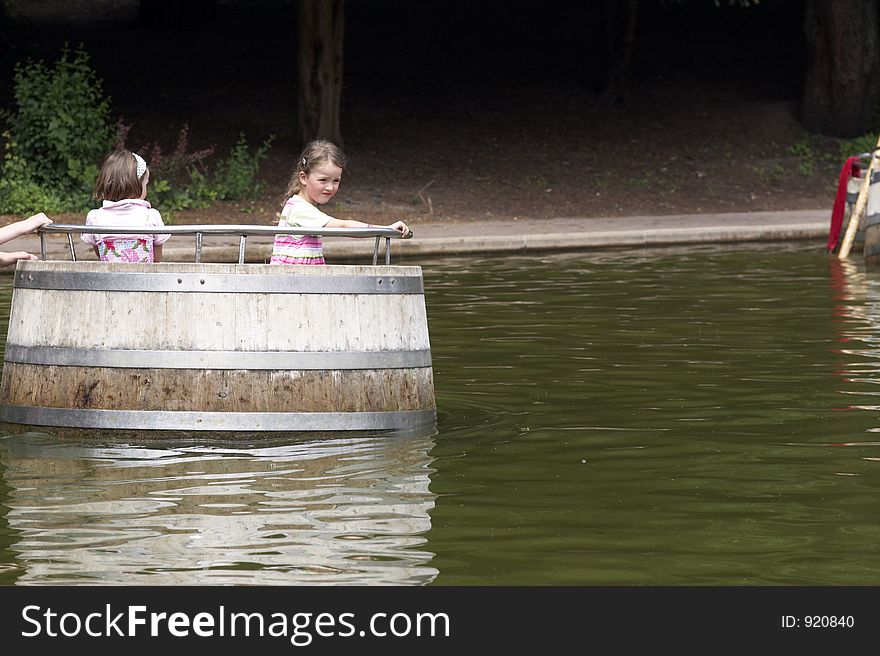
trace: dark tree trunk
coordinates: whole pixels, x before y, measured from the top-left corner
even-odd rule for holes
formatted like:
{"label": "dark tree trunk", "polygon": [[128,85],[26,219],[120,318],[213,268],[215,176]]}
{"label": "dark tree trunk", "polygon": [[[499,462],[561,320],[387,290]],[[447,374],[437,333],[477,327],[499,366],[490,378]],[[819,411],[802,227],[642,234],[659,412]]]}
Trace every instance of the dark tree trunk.
{"label": "dark tree trunk", "polygon": [[629,98],[631,64],[635,38],[638,8],[638,0],[628,0],[624,3],[617,0],[604,0],[603,4],[605,23],[605,46],[607,59],[606,82],[600,97],[600,102],[610,104],[619,101],[625,101]]}
{"label": "dark tree trunk", "polygon": [[297,68],[298,128],[301,141],[305,143],[317,138],[327,139],[341,146],[342,140],[340,116],[343,70],[344,20],[344,0],[297,0]]}
{"label": "dark tree trunk", "polygon": [[864,134],[870,127],[880,87],[880,74],[878,44],[878,0],[807,0],[804,25],[808,51],[808,58],[801,110],[803,123],[809,130],[837,137],[852,137]]}

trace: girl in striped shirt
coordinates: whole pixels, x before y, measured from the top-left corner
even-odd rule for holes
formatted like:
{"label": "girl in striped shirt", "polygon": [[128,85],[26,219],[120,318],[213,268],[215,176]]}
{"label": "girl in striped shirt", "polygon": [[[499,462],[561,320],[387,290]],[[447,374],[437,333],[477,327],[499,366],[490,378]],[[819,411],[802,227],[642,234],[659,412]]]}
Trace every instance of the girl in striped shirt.
{"label": "girl in striped shirt", "polygon": [[[324,228],[378,227],[356,220],[336,219],[321,211],[318,207],[325,204],[336,194],[346,162],[346,157],[336,145],[324,140],[316,140],[307,145],[300,156],[286,193],[287,199],[280,214],[279,227]],[[286,235],[280,234],[275,237],[270,264],[325,264],[321,237],[316,235]],[[398,221],[387,226],[407,235],[409,230],[404,221]]]}

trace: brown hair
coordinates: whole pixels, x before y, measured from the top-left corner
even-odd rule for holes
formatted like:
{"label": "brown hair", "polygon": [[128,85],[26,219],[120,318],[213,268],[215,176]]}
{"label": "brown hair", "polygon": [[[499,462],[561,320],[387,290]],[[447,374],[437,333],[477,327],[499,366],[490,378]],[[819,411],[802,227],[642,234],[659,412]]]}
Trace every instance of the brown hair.
{"label": "brown hair", "polygon": [[308,143],[300,154],[296,167],[292,175],[284,198],[282,202],[299,193],[301,189],[298,173],[303,172],[307,174],[316,166],[329,162],[344,170],[347,163],[347,157],[339,147],[329,141],[320,139]]}
{"label": "brown hair", "polygon": [[94,197],[98,200],[116,201],[140,197],[143,190],[142,180],[137,177],[137,161],[132,152],[124,149],[117,149],[106,156],[102,164],[101,169],[94,188]]}

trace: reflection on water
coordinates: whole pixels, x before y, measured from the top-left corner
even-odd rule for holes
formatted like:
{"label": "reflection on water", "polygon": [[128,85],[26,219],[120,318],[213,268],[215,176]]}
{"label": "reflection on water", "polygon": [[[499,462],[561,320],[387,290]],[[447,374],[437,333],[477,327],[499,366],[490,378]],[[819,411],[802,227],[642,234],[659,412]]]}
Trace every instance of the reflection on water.
{"label": "reflection on water", "polygon": [[[847,358],[838,373],[842,383],[842,393],[851,397],[848,410],[880,411],[880,389],[875,389],[880,382],[880,271],[867,271],[862,261],[831,259],[831,283],[837,303],[835,310],[839,328],[837,335],[838,347],[836,351]],[[867,429],[871,432],[880,432],[880,426]]]}
{"label": "reflection on water", "polygon": [[389,437],[329,439],[271,446],[145,446],[75,443],[44,434],[29,433],[0,439],[0,460],[3,464],[8,549],[15,554],[14,564],[7,564],[1,580],[21,584],[292,584],[424,584],[434,580],[433,555],[424,548],[435,496],[429,491],[431,439]]}

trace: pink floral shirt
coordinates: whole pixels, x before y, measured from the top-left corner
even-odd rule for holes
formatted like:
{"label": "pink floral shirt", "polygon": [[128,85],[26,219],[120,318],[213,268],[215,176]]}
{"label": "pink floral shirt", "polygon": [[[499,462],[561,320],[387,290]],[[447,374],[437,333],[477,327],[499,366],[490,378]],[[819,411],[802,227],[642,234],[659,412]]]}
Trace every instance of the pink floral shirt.
{"label": "pink floral shirt", "polygon": [[[153,248],[164,243],[171,236],[167,234],[126,234],[109,232],[100,234],[81,234],[82,241],[97,247],[100,259],[106,261],[153,262]],[[164,226],[160,213],[151,207],[150,203],[141,199],[126,199],[118,201],[103,201],[101,208],[89,211],[86,221],[86,226],[129,227],[160,227]]]}

